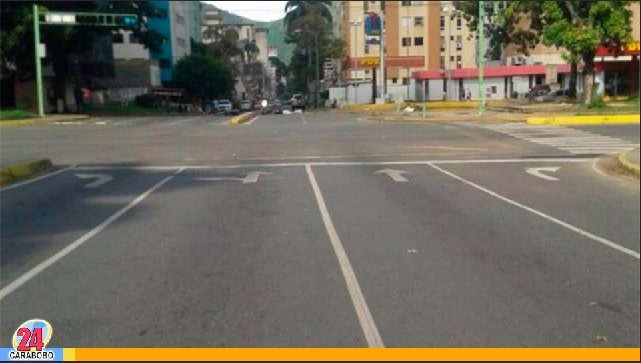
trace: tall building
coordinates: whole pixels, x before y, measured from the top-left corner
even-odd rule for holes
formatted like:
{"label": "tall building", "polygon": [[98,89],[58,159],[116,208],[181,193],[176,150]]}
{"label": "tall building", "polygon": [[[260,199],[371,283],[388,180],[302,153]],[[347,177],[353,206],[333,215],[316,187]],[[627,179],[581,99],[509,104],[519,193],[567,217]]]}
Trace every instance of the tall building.
{"label": "tall building", "polygon": [[[385,58],[387,93],[395,97],[413,98],[414,92],[411,83],[412,72],[427,68],[438,69],[441,54],[439,47],[434,45],[439,43],[440,3],[431,1],[385,1],[384,32],[386,49]],[[376,72],[378,80],[380,46],[374,19],[381,14],[381,1],[344,1],[343,35],[349,49],[344,75],[346,79],[355,83],[359,80],[372,80]]]}
{"label": "tall building", "polygon": [[160,52],[150,52],[150,58],[158,60],[161,73],[161,80],[163,83],[173,81],[173,67],[180,59],[191,53],[191,47],[190,38],[195,28],[190,24],[190,20],[195,16],[191,13],[192,7],[191,2],[182,2],[162,0],[152,0],[151,4],[168,16],[161,18],[150,18],[148,21],[148,26],[163,35],[166,39]]}

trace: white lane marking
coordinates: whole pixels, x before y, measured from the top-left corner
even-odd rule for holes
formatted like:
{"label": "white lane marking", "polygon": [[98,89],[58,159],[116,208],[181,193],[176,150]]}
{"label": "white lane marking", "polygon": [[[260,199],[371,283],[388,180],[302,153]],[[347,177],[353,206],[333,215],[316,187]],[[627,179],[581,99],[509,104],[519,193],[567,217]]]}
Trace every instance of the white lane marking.
{"label": "white lane marking", "polygon": [[542,172],[554,172],[558,171],[560,167],[535,167],[533,168],[526,168],[526,172],[534,176],[545,180],[554,181],[558,181],[559,179],[555,177],[548,175],[547,175]]}
{"label": "white lane marking", "polygon": [[427,165],[449,176],[474,188],[492,196],[507,203],[529,212],[554,223],[565,228],[599,243],[640,260],[640,253],[620,245],[603,237],[594,234],[556,218],[508,198],[482,186],[441,168],[428,161]]}
{"label": "white lane marking", "polygon": [[200,116],[196,116],[194,117],[182,118],[176,121],[171,122],[167,125],[171,126],[175,126],[181,124],[187,123],[187,122],[195,120],[199,118],[200,118]]}
{"label": "white lane marking", "polygon": [[77,166],[75,165],[71,165],[71,166],[63,168],[53,172],[31,179],[26,180],[21,182],[10,185],[0,189],[0,192],[6,191],[39,181],[44,179],[64,172],[74,168]]}
{"label": "white lane marking", "polygon": [[369,347],[384,347],[383,342],[360,287],[345,250],[332,222],[330,215],[310,165],[308,163],[305,167],[326,229],[332,246],[335,253],[348,289],[353,304],[366,340]]}
{"label": "white lane marking", "polygon": [[99,233],[131,209],[141,202],[152,193],[185,169],[178,169],[175,173],[165,178],[156,184],[127,205],[109,217],[97,226],[64,248],[40,263],[7,285],[0,290],[0,301],[49,267],[69,254]]}
{"label": "white lane marking", "polygon": [[593,161],[594,158],[535,158],[531,159],[480,159],[458,160],[425,160],[403,161],[360,162],[301,162],[279,163],[263,163],[216,165],[179,165],[157,166],[95,166],[91,165],[77,166],[76,170],[92,171],[107,170],[174,170],[179,168],[196,170],[213,169],[219,168],[224,169],[249,168],[272,167],[297,167],[309,165],[312,166],[348,166],[371,165],[422,165],[426,163],[443,164],[457,164],[512,163],[537,163],[544,162],[567,163],[577,163]]}

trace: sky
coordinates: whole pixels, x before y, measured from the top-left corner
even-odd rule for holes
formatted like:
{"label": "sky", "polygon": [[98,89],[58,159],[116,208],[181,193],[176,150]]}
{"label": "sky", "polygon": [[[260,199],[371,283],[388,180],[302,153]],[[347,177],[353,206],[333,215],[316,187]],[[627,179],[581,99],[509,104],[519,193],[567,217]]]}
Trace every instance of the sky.
{"label": "sky", "polygon": [[203,1],[213,5],[220,9],[225,10],[252,20],[261,21],[271,21],[283,18],[285,14],[284,11],[285,5],[288,1]]}

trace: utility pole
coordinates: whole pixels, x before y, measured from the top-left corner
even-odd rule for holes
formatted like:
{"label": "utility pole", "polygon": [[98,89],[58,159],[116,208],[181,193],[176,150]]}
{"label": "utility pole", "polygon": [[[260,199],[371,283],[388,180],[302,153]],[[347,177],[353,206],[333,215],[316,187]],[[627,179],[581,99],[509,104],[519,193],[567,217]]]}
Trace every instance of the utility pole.
{"label": "utility pole", "polygon": [[33,7],[33,16],[34,38],[35,55],[36,77],[37,96],[38,116],[41,117],[45,117],[44,113],[42,75],[40,53],[40,35],[39,18],[38,5],[34,4]]}
{"label": "utility pole", "polygon": [[484,38],[484,17],[485,19],[483,1],[478,1],[478,14],[477,31],[478,35],[477,44],[478,54],[477,52],[478,64],[478,92],[479,96],[478,111],[478,115],[481,116],[483,115],[484,107],[484,101],[485,95],[483,82],[484,60],[485,47],[484,46],[485,39]]}

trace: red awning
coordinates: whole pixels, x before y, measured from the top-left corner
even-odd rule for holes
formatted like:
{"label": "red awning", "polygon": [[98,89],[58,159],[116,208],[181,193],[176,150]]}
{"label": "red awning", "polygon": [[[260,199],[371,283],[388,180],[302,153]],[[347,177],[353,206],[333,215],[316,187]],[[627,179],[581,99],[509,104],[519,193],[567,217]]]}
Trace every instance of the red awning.
{"label": "red awning", "polygon": [[[484,78],[519,76],[540,75],[545,75],[547,71],[547,65],[524,65],[522,66],[496,66],[484,67]],[[413,77],[418,80],[429,79],[443,79],[447,77],[447,71],[437,70],[425,70],[414,72]],[[459,68],[451,71],[451,77],[455,79],[478,78],[478,68]],[[557,73],[570,73],[570,65],[566,64],[560,64],[556,66],[555,64]]]}

